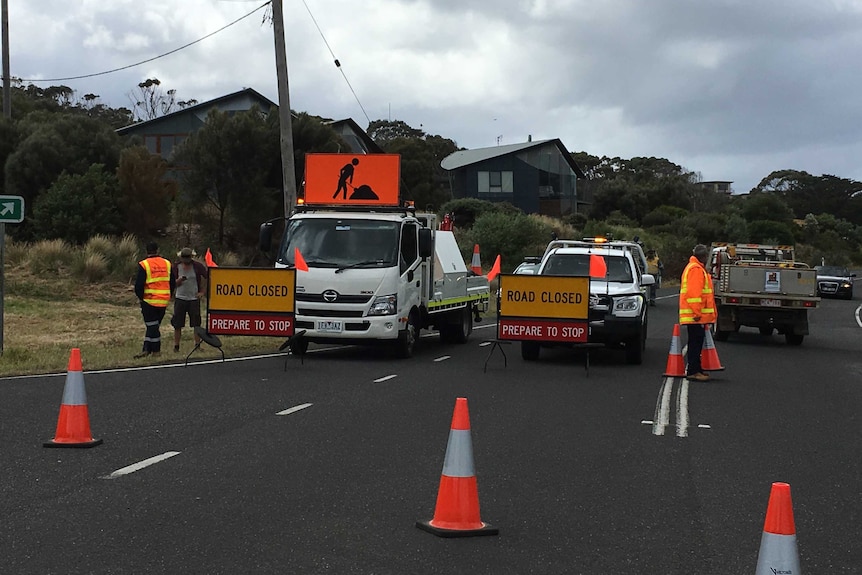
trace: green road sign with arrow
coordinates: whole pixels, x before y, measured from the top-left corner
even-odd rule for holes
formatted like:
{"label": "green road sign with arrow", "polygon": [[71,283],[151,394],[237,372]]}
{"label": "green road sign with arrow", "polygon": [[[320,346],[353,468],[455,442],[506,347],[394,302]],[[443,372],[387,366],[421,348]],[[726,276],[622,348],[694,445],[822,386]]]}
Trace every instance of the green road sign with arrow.
{"label": "green road sign with arrow", "polygon": [[0,223],[19,223],[23,221],[24,217],[24,198],[20,196],[16,196],[0,195]]}

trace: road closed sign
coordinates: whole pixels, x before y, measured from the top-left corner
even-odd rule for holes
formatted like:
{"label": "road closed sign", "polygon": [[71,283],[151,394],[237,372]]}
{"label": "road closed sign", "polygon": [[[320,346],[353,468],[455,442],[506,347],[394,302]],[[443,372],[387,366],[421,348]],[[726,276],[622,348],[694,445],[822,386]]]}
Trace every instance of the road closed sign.
{"label": "road closed sign", "polygon": [[287,269],[243,268],[215,267],[209,269],[208,294],[207,327],[209,333],[221,335],[293,336],[295,328],[295,285],[296,271]]}
{"label": "road closed sign", "polygon": [[589,291],[590,281],[589,277],[525,275],[504,274],[500,276],[500,293],[498,327],[498,339],[513,340],[553,341],[575,343],[586,342],[588,337]]}

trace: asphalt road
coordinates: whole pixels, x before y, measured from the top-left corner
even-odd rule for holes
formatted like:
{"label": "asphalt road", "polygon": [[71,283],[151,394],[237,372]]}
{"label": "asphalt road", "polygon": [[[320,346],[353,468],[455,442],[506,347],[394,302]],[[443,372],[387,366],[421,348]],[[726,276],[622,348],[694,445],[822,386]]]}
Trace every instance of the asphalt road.
{"label": "asphalt road", "polygon": [[[810,317],[811,333],[800,347],[787,346],[781,336],[766,337],[747,327],[716,348],[724,369],[708,384],[663,377],[676,313],[676,296],[663,289],[657,308],[652,308],[644,365],[625,366],[622,351],[594,350],[587,373],[584,351],[544,350],[538,363],[522,361],[517,343],[496,349],[482,343],[495,335],[487,320],[466,345],[443,345],[435,338],[423,338],[412,360],[395,360],[381,349],[315,348],[303,361],[283,355],[233,361],[226,337],[227,362],[100,373],[83,370],[92,432],[104,444],[90,449],[46,449],[41,444],[54,435],[66,375],[0,380],[0,436],[3,440],[0,491],[0,572],[27,574],[107,573],[498,574],[721,574],[754,572],[772,482],[790,483],[803,573],[862,573],[862,417],[862,366],[859,301],[826,300]],[[498,536],[445,539],[415,528],[416,521],[432,519],[455,401],[467,397],[482,520],[500,529]]]}

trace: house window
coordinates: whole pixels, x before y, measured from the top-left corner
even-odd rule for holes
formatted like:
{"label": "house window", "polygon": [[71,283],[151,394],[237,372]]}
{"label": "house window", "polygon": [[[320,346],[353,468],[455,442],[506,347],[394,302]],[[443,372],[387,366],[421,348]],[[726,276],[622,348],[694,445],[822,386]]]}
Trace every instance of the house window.
{"label": "house window", "polygon": [[488,195],[513,194],[513,172],[509,171],[502,171],[486,172],[480,171],[478,174],[478,193],[481,195]]}

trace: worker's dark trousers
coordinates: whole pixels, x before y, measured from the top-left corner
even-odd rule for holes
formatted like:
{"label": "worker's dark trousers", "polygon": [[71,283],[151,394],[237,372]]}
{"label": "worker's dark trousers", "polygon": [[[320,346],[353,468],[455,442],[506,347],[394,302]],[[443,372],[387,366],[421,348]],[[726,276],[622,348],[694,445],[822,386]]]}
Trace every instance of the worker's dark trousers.
{"label": "worker's dark trousers", "polygon": [[704,324],[687,324],[688,337],[687,344],[687,376],[702,372],[701,355],[705,338],[705,329]]}
{"label": "worker's dark trousers", "polygon": [[142,301],[141,304],[141,310],[146,329],[142,351],[145,353],[153,353],[160,352],[161,346],[160,325],[166,313],[166,307],[160,307],[154,306]]}

